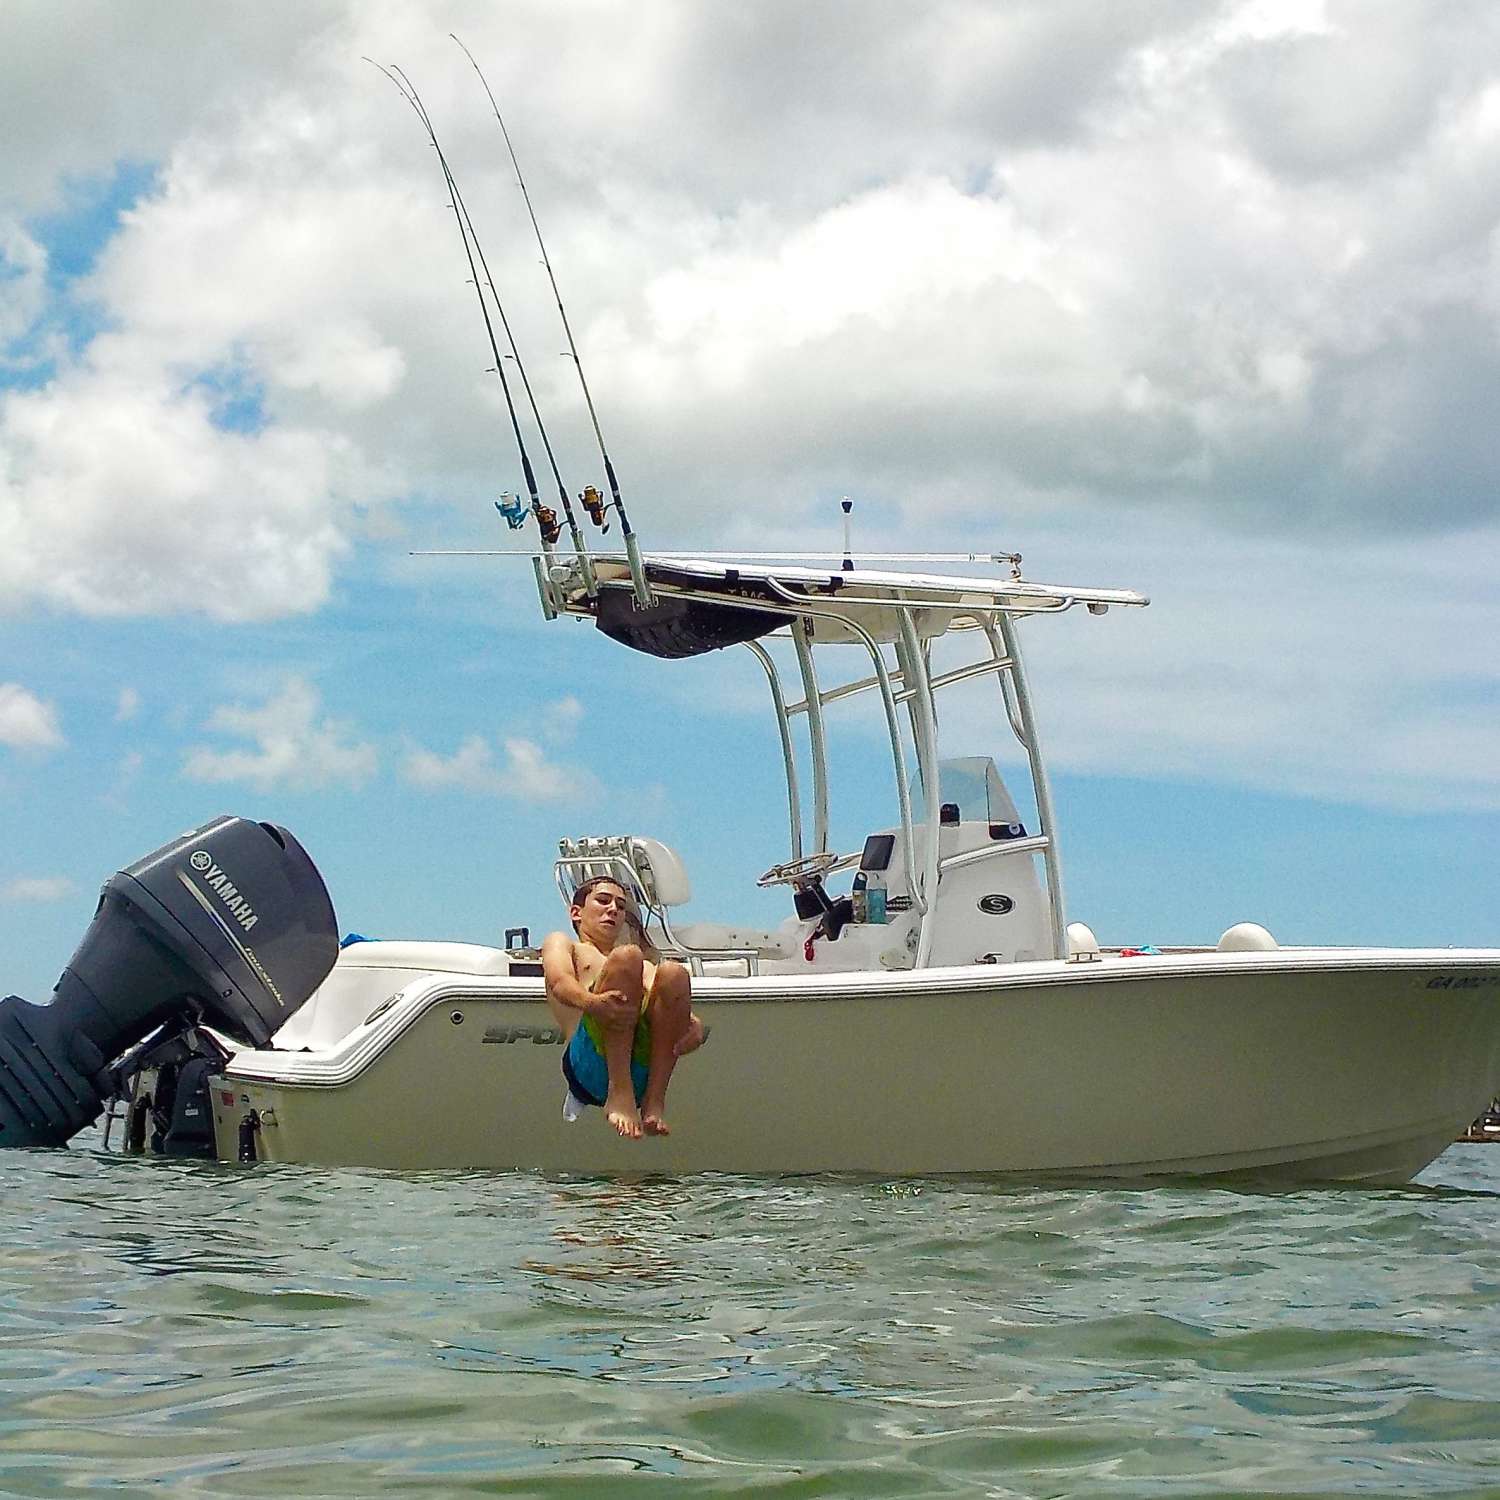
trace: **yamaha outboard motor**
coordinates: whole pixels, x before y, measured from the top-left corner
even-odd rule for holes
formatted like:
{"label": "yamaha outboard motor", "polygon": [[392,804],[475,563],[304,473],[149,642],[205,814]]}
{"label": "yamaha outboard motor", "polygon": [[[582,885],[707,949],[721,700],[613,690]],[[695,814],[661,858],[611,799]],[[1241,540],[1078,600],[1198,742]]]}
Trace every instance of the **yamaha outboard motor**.
{"label": "yamaha outboard motor", "polygon": [[172,842],[113,876],[104,886],[93,922],[59,979],[50,1003],[39,1007],[12,995],[0,1003],[0,1146],[61,1145],[99,1115],[105,1098],[118,1090],[121,1075],[110,1065],[153,1032],[205,1022],[249,1046],[263,1046],[321,982],[334,963],[338,947],[334,915],[324,882],[293,835],[274,825],[225,816]]}

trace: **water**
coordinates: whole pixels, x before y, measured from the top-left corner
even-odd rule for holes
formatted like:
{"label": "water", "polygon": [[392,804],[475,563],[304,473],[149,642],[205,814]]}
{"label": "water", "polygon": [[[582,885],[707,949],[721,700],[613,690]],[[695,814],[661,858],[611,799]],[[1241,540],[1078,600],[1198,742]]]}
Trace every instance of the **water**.
{"label": "water", "polygon": [[0,1153],[8,1229],[0,1255],[0,1494],[50,1497],[92,1490],[189,1496],[510,1495],[721,1494],[896,1496],[1500,1495],[1500,1147],[1455,1146],[1410,1190],[1231,1191],[1203,1184],[1145,1187],[721,1178],[620,1182],[120,1160],[89,1151]]}

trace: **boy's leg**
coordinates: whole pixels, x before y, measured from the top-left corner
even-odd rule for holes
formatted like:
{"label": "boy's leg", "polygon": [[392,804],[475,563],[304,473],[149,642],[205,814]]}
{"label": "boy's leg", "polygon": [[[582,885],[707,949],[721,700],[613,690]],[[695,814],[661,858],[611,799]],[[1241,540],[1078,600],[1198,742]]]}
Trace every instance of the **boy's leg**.
{"label": "boy's leg", "polygon": [[677,1058],[674,1048],[689,1025],[691,1013],[690,976],[683,964],[665,960],[658,968],[652,991],[650,1010],[651,1047],[649,1076],[641,1104],[641,1121],[646,1134],[668,1135],[669,1129],[663,1117],[666,1092]]}
{"label": "boy's leg", "polygon": [[642,956],[640,949],[631,944],[611,951],[593,987],[595,991],[618,990],[635,1003],[635,1019],[623,1025],[604,1025],[603,1030],[605,1059],[608,1072],[608,1090],[604,1109],[609,1124],[625,1138],[639,1138],[642,1133],[641,1117],[636,1102],[630,1067],[636,1022],[644,996]]}

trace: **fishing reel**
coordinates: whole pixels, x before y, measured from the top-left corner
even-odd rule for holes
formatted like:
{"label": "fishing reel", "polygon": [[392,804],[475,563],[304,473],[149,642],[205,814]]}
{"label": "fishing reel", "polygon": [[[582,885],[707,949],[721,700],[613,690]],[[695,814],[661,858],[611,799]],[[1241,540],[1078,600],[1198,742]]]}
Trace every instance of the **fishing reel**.
{"label": "fishing reel", "polygon": [[497,511],[511,530],[520,530],[524,525],[527,512],[525,504],[519,497],[506,493],[494,502]]}
{"label": "fishing reel", "polygon": [[[528,510],[524,502],[517,496],[506,493],[494,502],[497,511],[511,530],[519,530],[524,526]],[[561,527],[556,512],[538,502],[533,508],[544,543],[551,547],[560,539]]]}
{"label": "fishing reel", "polygon": [[599,490],[591,484],[578,496],[580,503],[594,524],[603,532],[607,533],[610,527],[607,518],[608,504]]}

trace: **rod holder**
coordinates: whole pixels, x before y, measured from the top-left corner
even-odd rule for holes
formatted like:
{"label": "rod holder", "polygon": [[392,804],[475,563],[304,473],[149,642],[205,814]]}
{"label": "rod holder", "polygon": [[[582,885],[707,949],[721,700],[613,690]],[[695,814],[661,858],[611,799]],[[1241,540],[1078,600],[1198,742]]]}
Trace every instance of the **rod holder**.
{"label": "rod holder", "polygon": [[632,531],[625,534],[627,557],[636,603],[641,609],[649,608],[655,604],[656,600],[647,578],[636,534]]}

